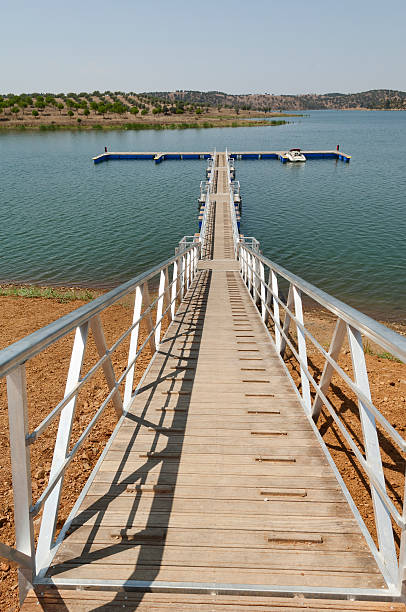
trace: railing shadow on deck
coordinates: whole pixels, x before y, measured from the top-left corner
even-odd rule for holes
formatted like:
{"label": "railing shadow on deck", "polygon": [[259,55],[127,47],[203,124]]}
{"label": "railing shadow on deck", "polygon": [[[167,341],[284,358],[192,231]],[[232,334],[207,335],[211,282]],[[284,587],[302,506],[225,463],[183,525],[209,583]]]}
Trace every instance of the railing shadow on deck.
{"label": "railing shadow on deck", "polygon": [[[144,417],[160,389],[159,384],[165,381],[176,382],[177,375],[188,372],[188,389],[192,388],[196,370],[184,370],[186,363],[192,359],[196,362],[200,344],[200,337],[194,337],[191,346],[187,349],[193,352],[193,358],[185,357],[181,355],[183,349],[175,348],[175,343],[192,332],[204,322],[206,302],[210,287],[211,271],[198,272],[198,277],[206,277],[203,282],[192,287],[183,303],[188,308],[181,314],[177,313],[176,320],[183,324],[187,314],[198,311],[198,316],[187,328],[172,335],[170,327],[167,335],[162,341],[158,355],[163,353],[165,357],[156,380],[141,387],[136,397],[135,404],[144,394],[148,394],[139,416],[130,409],[126,418],[136,424],[110,487],[106,494],[99,498],[94,506],[89,506],[77,515],[68,534],[73,534],[83,523],[92,520],[93,524],[79,557],[64,560],[60,563],[55,563],[50,569],[47,575],[56,576],[72,564],[77,567],[97,561],[110,559],[125,548],[129,550],[138,550],[136,565],[128,580],[140,580],[153,582],[160,571],[162,557],[165,547],[166,531],[169,525],[174,496],[153,493],[145,527],[137,533],[132,526],[136,523],[138,510],[143,494],[142,490],[137,491],[124,525],[120,529],[121,540],[96,551],[91,550],[111,502],[127,490],[128,486],[145,486],[152,468],[161,465],[158,478],[153,482],[158,487],[170,483],[175,489],[184,439],[184,435],[177,436],[177,442],[173,445],[168,431],[168,443],[163,449],[156,451],[159,440],[166,434],[160,430],[156,432],[148,451],[157,455],[149,458],[139,468],[127,475],[126,464],[134,447],[142,426],[161,428],[165,417],[164,410],[155,424]],[[174,407],[185,407],[185,412],[173,412],[173,419],[168,429],[186,429],[191,396],[180,395]],[[178,359],[178,367],[173,376],[163,376],[168,360]],[[94,609],[96,610],[110,610],[115,601],[115,597],[108,603]],[[176,452],[180,458],[165,458],[165,451]],[[203,301],[201,305],[194,307],[190,303],[197,298]],[[153,533],[162,533],[162,540],[153,541]],[[170,401],[170,396],[163,403],[163,409]],[[151,562],[151,549],[155,553]],[[134,602],[134,610],[139,606]]]}

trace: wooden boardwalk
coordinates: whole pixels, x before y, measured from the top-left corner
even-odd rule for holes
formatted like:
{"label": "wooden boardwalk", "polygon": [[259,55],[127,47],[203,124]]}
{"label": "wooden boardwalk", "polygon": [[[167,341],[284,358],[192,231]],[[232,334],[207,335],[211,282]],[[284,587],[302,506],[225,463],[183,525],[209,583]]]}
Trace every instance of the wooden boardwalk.
{"label": "wooden boardwalk", "polygon": [[[117,580],[131,586],[131,581],[211,584],[214,592],[217,584],[290,587],[385,588],[384,581],[302,408],[269,341],[265,327],[239,275],[234,257],[225,154],[217,154],[214,182],[211,258],[200,261],[199,271],[164,338],[125,421],[117,433],[77,515],[47,574],[57,580],[100,582]],[[37,596],[46,610],[107,610],[119,608],[146,610],[353,610],[402,610],[401,604],[315,600],[273,597],[178,593],[119,593],[93,589],[84,593],[66,590],[41,589],[42,595],[29,594],[23,609],[36,609]]]}

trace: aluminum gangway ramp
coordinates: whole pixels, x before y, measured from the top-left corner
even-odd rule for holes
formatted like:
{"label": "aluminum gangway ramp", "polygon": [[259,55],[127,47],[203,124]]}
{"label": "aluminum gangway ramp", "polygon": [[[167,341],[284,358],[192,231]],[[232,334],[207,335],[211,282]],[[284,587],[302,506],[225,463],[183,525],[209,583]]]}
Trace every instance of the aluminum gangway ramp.
{"label": "aluminum gangway ramp", "polygon": [[[210,256],[199,261],[198,270],[150,364],[128,412],[115,434],[64,540],[36,593],[29,592],[23,610],[38,610],[38,601],[44,610],[112,610],[116,609],[197,611],[340,610],[402,610],[402,604],[385,601],[347,601],[345,592],[385,589],[385,582],[333,471],[268,336],[268,332],[240,274],[239,264],[235,259],[226,154],[216,154],[211,199],[213,219],[206,240],[211,241]],[[344,596],[341,600],[325,593],[329,589]],[[306,591],[317,593],[318,589],[325,595],[304,597]]]}

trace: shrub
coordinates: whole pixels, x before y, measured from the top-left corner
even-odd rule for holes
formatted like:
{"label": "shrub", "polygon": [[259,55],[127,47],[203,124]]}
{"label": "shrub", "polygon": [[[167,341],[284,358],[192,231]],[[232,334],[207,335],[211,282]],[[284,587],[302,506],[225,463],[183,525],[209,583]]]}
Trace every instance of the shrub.
{"label": "shrub", "polygon": [[68,113],[68,114],[71,118],[74,114],[72,110],[69,110]]}
{"label": "shrub", "polygon": [[148,112],[148,110],[144,108],[141,112],[141,115],[146,115]]}
{"label": "shrub", "polygon": [[32,113],[33,116],[36,117],[40,114],[38,112],[37,110],[33,110]]}

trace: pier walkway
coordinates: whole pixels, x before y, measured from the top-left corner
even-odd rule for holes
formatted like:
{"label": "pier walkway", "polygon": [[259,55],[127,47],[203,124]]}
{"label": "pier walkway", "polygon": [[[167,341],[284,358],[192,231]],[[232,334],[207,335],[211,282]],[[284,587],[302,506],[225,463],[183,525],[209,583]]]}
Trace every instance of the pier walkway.
{"label": "pier walkway", "polygon": [[193,249],[182,270],[185,292],[168,328],[139,386],[124,412],[91,480],[71,518],[49,566],[44,565],[24,603],[23,610],[64,610],[107,610],[118,609],[195,611],[348,610],[403,610],[380,562],[371,551],[371,538],[367,539],[335,468],[321,444],[315,424],[304,409],[305,385],[301,397],[293,386],[264,321],[264,302],[259,310],[251,294],[257,280],[247,278],[247,265],[235,257],[235,222],[230,190],[229,158],[225,152],[214,156],[207,199],[207,224],[201,259],[194,261]]}

